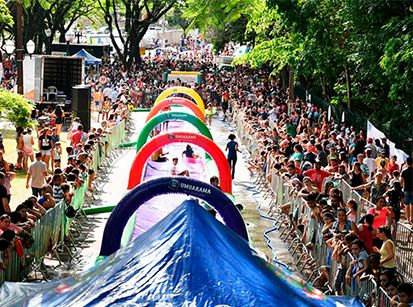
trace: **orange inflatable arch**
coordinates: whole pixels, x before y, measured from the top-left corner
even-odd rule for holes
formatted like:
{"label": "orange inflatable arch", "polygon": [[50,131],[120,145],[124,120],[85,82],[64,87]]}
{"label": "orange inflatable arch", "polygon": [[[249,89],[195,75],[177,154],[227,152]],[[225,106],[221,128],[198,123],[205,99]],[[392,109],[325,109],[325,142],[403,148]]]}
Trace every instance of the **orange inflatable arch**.
{"label": "orange inflatable arch", "polygon": [[173,105],[181,105],[189,109],[199,118],[205,123],[206,122],[204,114],[198,106],[190,100],[185,98],[179,97],[176,97],[172,98],[168,98],[164,100],[163,100],[154,106],[149,113],[146,119],[146,123],[147,122],[159,113],[164,109]]}
{"label": "orange inflatable arch", "polygon": [[207,152],[215,162],[218,169],[221,189],[223,192],[232,194],[232,178],[230,168],[226,158],[224,154],[218,146],[210,139],[200,134],[184,132],[175,132],[173,133],[168,133],[159,135],[153,138],[143,146],[136,156],[130,170],[128,189],[132,189],[141,183],[145,164],[152,154],[154,152],[160,148],[172,143],[187,143],[199,146]]}

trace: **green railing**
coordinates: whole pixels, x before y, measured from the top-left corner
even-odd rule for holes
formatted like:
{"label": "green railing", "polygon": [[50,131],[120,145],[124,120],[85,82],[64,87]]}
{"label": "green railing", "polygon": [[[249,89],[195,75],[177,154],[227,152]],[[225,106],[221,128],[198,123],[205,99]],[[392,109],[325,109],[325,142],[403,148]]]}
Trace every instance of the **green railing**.
{"label": "green railing", "polygon": [[[40,219],[36,223],[32,231],[32,236],[35,242],[30,249],[25,250],[25,256],[20,258],[13,249],[10,253],[0,252],[3,263],[6,267],[6,271],[0,271],[0,286],[5,281],[22,281],[32,269],[40,266],[44,258],[48,253],[52,253],[59,244],[63,244],[70,234],[71,224],[73,220],[65,216],[65,211],[67,206],[61,201],[55,208],[48,210],[46,214]],[[109,144],[108,152],[121,144],[126,134],[126,123],[123,121],[109,129],[110,133],[107,137]],[[76,210],[81,209],[84,203],[89,179],[87,176],[85,182],[80,188],[76,189],[70,205]],[[104,160],[104,152],[100,152],[100,148],[96,148],[92,153],[93,156],[92,163],[88,166],[96,172]]]}

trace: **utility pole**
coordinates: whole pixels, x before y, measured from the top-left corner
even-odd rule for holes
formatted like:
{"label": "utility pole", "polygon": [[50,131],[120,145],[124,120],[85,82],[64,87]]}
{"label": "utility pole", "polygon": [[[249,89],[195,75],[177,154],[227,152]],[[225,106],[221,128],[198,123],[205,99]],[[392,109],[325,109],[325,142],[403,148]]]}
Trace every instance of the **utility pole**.
{"label": "utility pole", "polygon": [[23,46],[23,38],[22,27],[23,9],[22,4],[18,0],[16,3],[16,47],[17,69],[17,83],[18,89],[17,87],[18,94],[24,94],[23,87],[23,51],[24,53]]}

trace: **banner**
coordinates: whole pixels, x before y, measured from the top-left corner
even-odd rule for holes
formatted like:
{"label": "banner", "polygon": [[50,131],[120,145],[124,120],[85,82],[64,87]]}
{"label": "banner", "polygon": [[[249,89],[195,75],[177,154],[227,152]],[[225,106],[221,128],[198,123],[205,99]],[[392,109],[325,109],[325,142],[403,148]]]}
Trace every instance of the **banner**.
{"label": "banner", "polygon": [[387,138],[387,144],[389,145],[390,149],[390,154],[391,156],[395,155],[397,158],[397,162],[400,166],[406,160],[408,156],[405,152],[401,150],[396,148],[396,144],[393,142],[389,140],[384,133],[379,130],[369,121],[367,121],[367,138],[380,139],[380,141],[383,137]]}

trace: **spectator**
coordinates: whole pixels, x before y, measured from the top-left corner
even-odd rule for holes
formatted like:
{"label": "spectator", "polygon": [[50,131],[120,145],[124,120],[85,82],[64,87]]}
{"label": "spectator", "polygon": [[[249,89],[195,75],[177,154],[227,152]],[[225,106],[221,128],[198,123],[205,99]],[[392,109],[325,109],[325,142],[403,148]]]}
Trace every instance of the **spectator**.
{"label": "spectator", "polygon": [[35,162],[34,161],[34,153],[33,149],[34,141],[32,134],[32,130],[31,129],[27,129],[27,131],[23,132],[23,156],[24,154],[23,161],[23,167],[26,172],[28,171],[28,161],[30,158],[31,163]]}
{"label": "spectator", "polygon": [[39,205],[40,205],[47,210],[48,210],[54,207],[56,203],[53,197],[53,188],[49,185],[44,185],[42,188],[42,195],[39,199],[38,201]]}
{"label": "spectator", "polygon": [[345,231],[347,232],[351,230],[351,220],[350,222],[347,218],[347,215],[345,209],[341,208],[340,207],[337,211],[337,220],[333,225],[333,230],[337,232],[341,232]]}
{"label": "spectator", "polygon": [[86,135],[83,130],[83,126],[81,125],[80,124],[77,128],[77,131],[76,131],[72,134],[70,139],[71,143],[71,146],[75,146],[78,144],[83,144],[86,139]]}
{"label": "spectator", "polygon": [[367,263],[368,255],[364,248],[363,242],[359,240],[356,240],[351,243],[351,252],[355,260],[352,261],[350,266],[346,274],[346,279],[348,284],[350,284],[350,280],[351,278],[355,279],[359,279],[363,273],[367,270]]}
{"label": "spectator", "polygon": [[377,201],[374,208],[372,208],[368,210],[368,214],[370,214],[374,216],[374,218],[373,227],[376,229],[387,224],[387,219],[388,217],[392,219],[394,218],[394,214],[390,207],[388,209],[386,201],[384,197],[380,197]]}
{"label": "spectator", "polygon": [[45,183],[45,180],[48,174],[47,172],[47,168],[46,163],[41,160],[42,158],[42,154],[43,153],[39,152],[35,154],[36,160],[36,161],[30,165],[27,177],[26,184],[26,186],[27,190],[30,186],[32,189],[32,194],[35,196],[40,196],[42,188]]}
{"label": "spectator", "polygon": [[362,190],[366,191],[369,188],[371,188],[371,194],[370,192],[371,197],[371,201],[372,203],[376,203],[378,199],[384,195],[388,188],[388,184],[383,181],[383,176],[381,173],[377,173],[374,180],[366,184],[361,185],[354,187],[350,188],[353,190],[357,190],[356,191]]}
{"label": "spectator", "polygon": [[382,268],[386,270],[391,272],[395,272],[396,268],[396,261],[395,263],[396,251],[395,244],[391,237],[391,232],[390,228],[385,226],[378,227],[378,238],[383,241],[382,247],[379,249],[376,247],[374,247],[375,252],[380,253],[380,264]]}
{"label": "spectator", "polygon": [[396,280],[393,279],[384,284],[385,289],[387,294],[390,298],[392,298],[398,295],[398,292],[397,287],[398,287],[400,283]]}
{"label": "spectator", "polygon": [[369,171],[369,175],[367,176],[366,181],[368,182],[373,178],[376,171],[376,165],[375,160],[372,154],[372,150],[368,148],[365,152],[366,154],[366,156],[363,161],[364,164],[367,165]]}
{"label": "spectator", "polygon": [[392,179],[393,177],[393,172],[396,171],[400,171],[400,168],[398,164],[397,163],[397,156],[393,155],[391,158],[390,162],[387,169],[389,174]]}
{"label": "spectator", "polygon": [[49,170],[50,158],[51,158],[54,145],[53,142],[51,135],[52,134],[52,130],[45,128],[40,133],[40,135],[38,139],[38,148],[39,148],[42,155],[42,161],[45,162],[47,171]]}
{"label": "spectator", "polygon": [[347,211],[347,217],[350,222],[356,222],[357,216],[358,205],[356,201],[354,200],[349,200],[347,203],[347,209],[348,207],[349,211]]}
{"label": "spectator", "polygon": [[6,173],[10,171],[9,164],[8,162],[4,160],[4,156],[3,151],[0,150],[0,169],[4,169]]}
{"label": "spectator", "polygon": [[413,300],[413,285],[410,283],[404,283],[399,285],[397,289],[398,295],[392,298],[391,304],[392,306],[403,307],[408,307],[412,306]]}
{"label": "spectator", "polygon": [[0,133],[0,151],[3,153],[5,153],[5,149],[3,141],[3,135],[1,131]]}
{"label": "spectator", "polygon": [[412,210],[413,202],[413,159],[412,157],[408,157],[406,161],[407,167],[401,173],[401,183],[403,187],[404,197],[404,202],[406,214],[406,219],[407,223],[412,223],[413,221],[413,208]]}
{"label": "spectator", "polygon": [[6,178],[6,176],[4,173],[0,172],[0,215],[11,212],[9,204],[8,195],[6,187],[4,186]]}
{"label": "spectator", "polygon": [[327,177],[332,175],[331,173],[323,170],[321,170],[321,162],[318,160],[316,160],[314,166],[315,164],[315,167],[304,172],[304,176],[308,176],[316,185],[318,189],[319,192],[321,192],[324,179]]}
{"label": "spectator", "polygon": [[401,204],[403,201],[404,197],[402,189],[400,182],[394,182],[393,187],[389,190],[386,192],[384,196],[387,197],[389,206],[392,210],[394,214],[394,219],[393,219],[391,224],[390,225],[392,229],[392,235],[395,237],[397,230],[397,226],[401,216]]}
{"label": "spectator", "polygon": [[23,146],[24,148],[23,139],[23,133],[24,129],[22,127],[18,127],[16,128],[16,132],[15,139],[16,143],[17,161],[15,168],[17,170],[21,170],[23,169],[22,165],[23,157]]}
{"label": "spectator", "polygon": [[359,238],[364,244],[364,246],[367,252],[370,253],[374,252],[373,245],[373,240],[376,236],[376,228],[375,230],[373,226],[374,220],[374,216],[370,214],[368,214],[362,218],[360,225],[359,223],[358,227],[355,222],[352,222],[352,230],[357,234]]}

